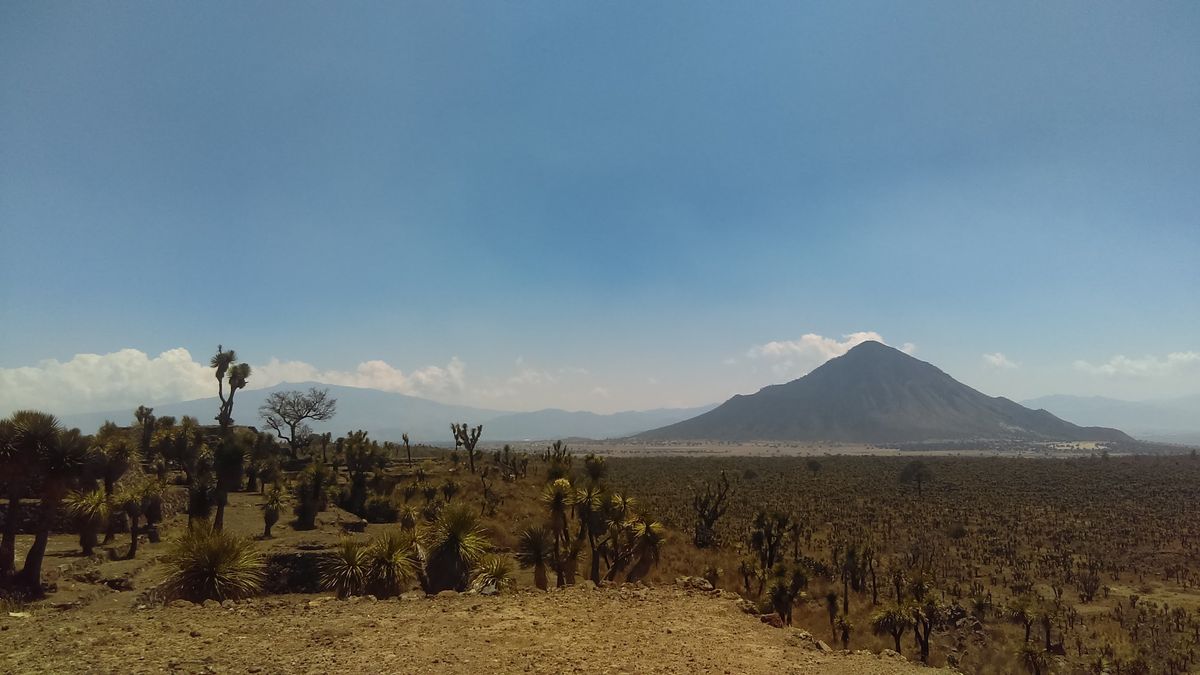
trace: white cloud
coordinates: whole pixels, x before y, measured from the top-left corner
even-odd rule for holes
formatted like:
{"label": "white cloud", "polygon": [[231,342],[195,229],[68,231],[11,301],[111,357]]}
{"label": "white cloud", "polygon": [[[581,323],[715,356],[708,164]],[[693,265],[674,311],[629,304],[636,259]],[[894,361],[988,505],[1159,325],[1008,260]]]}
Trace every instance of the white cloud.
{"label": "white cloud", "polygon": [[607,388],[599,386],[595,386],[591,391],[592,394],[603,398],[609,398],[610,394],[609,390]]}
{"label": "white cloud", "polygon": [[78,354],[68,361],[44,360],[34,366],[0,369],[0,412],[23,408],[37,408],[59,413],[88,411],[100,408],[129,406],[144,402],[190,399],[216,395],[216,383],[211,369],[195,361],[186,349],[178,348],[166,351],[152,358],[137,349],[125,349],[107,354]]}
{"label": "white cloud", "polygon": [[994,368],[1001,369],[1014,369],[1018,367],[1018,364],[1010,360],[1002,353],[997,352],[995,353],[986,353],[981,356],[986,364]]}
{"label": "white cloud", "polygon": [[1130,358],[1123,355],[1115,355],[1103,364],[1095,364],[1082,360],[1074,361],[1074,367],[1078,370],[1095,375],[1110,376],[1150,377],[1170,375],[1179,371],[1200,365],[1200,352],[1172,352],[1164,358],[1148,355],[1141,358]]}
{"label": "white cloud", "polygon": [[[212,368],[194,359],[187,349],[175,348],[154,357],[135,349],[126,349],[107,354],[78,354],[68,361],[46,360],[34,366],[0,370],[0,412],[24,408],[38,408],[62,414],[113,409],[147,403],[168,402],[215,396],[216,384]],[[445,366],[429,366],[406,373],[381,360],[364,361],[351,371],[323,370],[302,361],[282,361],[273,357],[265,364],[253,366],[248,388],[255,389],[270,387],[283,382],[312,382],[377,389],[414,395],[433,395],[457,392],[464,388],[465,364],[455,357]]]}
{"label": "white cloud", "polygon": [[553,384],[558,381],[556,376],[547,371],[533,368],[524,368],[517,373],[507,379],[508,384],[516,386],[538,386],[546,384]]}
{"label": "white cloud", "polygon": [[[773,373],[777,376],[797,375],[805,373],[833,358],[840,357],[854,347],[868,341],[886,342],[880,334],[872,331],[864,331],[844,335],[842,340],[809,333],[795,340],[775,341],[751,347],[746,353],[747,358],[769,362]],[[917,349],[913,343],[906,343],[899,348],[906,353],[912,353]]]}

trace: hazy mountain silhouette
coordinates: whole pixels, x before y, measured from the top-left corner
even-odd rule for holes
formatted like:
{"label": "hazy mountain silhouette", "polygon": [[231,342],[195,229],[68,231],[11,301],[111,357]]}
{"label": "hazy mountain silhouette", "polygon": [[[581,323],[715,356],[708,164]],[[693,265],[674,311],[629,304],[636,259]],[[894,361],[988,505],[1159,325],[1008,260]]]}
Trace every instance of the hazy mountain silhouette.
{"label": "hazy mountain silhouette", "polygon": [[[310,387],[326,388],[338,402],[336,417],[329,421],[310,425],[318,432],[330,431],[336,435],[363,428],[378,440],[398,440],[406,432],[414,442],[453,442],[448,426],[453,422],[484,423],[483,442],[541,440],[571,437],[599,439],[623,437],[692,417],[711,408],[666,409],[608,414],[546,410],[531,412],[514,412],[445,404],[413,396],[370,389],[305,382],[281,384],[264,389],[238,391],[235,399],[234,418],[237,424],[261,426],[257,409],[272,391],[306,390]],[[189,401],[153,404],[155,415],[192,416],[207,424],[212,424],[219,404],[217,397]],[[129,425],[134,419],[131,409],[91,413],[62,415],[63,424],[91,433],[107,420]]]}
{"label": "hazy mountain silhouette", "polygon": [[1176,398],[1144,401],[1128,401],[1096,396],[1090,397],[1063,395],[1051,395],[1021,402],[1026,406],[1043,408],[1062,418],[1078,424],[1109,424],[1119,427],[1137,438],[1156,441],[1184,443],[1200,443],[1200,394]]}
{"label": "hazy mountain silhouette", "polygon": [[968,439],[1092,440],[1132,440],[1120,430],[1100,427],[1083,428],[1058,418],[1044,410],[1031,410],[1003,397],[989,397],[957,381],[934,366],[875,341],[861,343],[842,356],[831,360],[802,378],[784,384],[765,387],[753,395],[737,395],[716,408],[697,417],[637,435],[638,440],[695,439],[740,441],[759,440],[837,441],[878,443]]}

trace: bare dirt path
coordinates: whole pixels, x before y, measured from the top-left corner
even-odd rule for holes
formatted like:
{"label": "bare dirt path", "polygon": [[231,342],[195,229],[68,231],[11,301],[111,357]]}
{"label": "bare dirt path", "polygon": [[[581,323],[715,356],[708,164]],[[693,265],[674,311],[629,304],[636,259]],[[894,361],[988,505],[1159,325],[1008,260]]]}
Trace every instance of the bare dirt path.
{"label": "bare dirt path", "polygon": [[772,628],[739,611],[732,600],[673,587],[589,589],[577,587],[549,593],[528,591],[500,597],[466,595],[382,601],[295,595],[262,597],[223,606],[176,606],[130,607],[128,594],[117,594],[78,610],[39,609],[27,617],[0,617],[0,673],[65,673],[88,672],[133,673],[173,672],[330,673],[572,673],[880,673],[933,672],[892,655],[823,653],[800,630]]}

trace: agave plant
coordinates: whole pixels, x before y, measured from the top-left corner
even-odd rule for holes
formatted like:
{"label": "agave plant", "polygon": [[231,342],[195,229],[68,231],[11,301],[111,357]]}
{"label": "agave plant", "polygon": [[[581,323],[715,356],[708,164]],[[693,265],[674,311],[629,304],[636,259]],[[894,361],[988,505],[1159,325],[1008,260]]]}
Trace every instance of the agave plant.
{"label": "agave plant", "polygon": [[414,506],[406,503],[398,509],[398,521],[401,527],[404,531],[414,533],[421,516],[421,511]]}
{"label": "agave plant", "polygon": [[554,549],[553,539],[549,531],[543,526],[525,528],[518,536],[516,559],[522,569],[534,568],[534,585],[541,590],[547,590],[548,586],[547,571],[547,563],[553,563]]}
{"label": "agave plant", "polygon": [[489,543],[473,509],[463,504],[455,504],[442,510],[437,519],[425,532],[422,543],[427,592],[437,592],[445,590],[465,591],[468,585],[472,568],[476,565],[488,550]]}
{"label": "agave plant", "polygon": [[335,591],[340,599],[360,594],[365,590],[371,571],[371,556],[366,542],[345,536],[339,543],[333,555],[322,560],[319,566],[322,588]]}
{"label": "agave plant", "polygon": [[508,558],[500,555],[491,554],[482,558],[474,572],[471,586],[472,590],[485,593],[492,592],[499,593],[512,589],[515,584],[512,565]]}
{"label": "agave plant", "polygon": [[265,561],[250,541],[219,530],[214,530],[208,523],[198,522],[192,526],[174,543],[164,559],[170,574],[162,586],[168,597],[187,599],[196,602],[210,599],[221,600],[242,598],[259,593],[265,579]]}
{"label": "agave plant", "polygon": [[389,597],[399,595],[406,584],[416,577],[418,566],[418,551],[412,532],[389,530],[373,540],[368,550],[369,567],[368,572],[368,585],[377,597]]}

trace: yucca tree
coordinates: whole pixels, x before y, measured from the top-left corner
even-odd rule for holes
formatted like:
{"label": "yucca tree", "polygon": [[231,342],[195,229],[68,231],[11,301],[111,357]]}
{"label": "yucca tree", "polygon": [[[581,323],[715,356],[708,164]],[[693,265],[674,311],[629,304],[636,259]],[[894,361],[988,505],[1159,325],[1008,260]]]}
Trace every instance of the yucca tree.
{"label": "yucca tree", "polygon": [[548,590],[547,564],[554,561],[554,542],[551,533],[543,526],[525,528],[518,536],[516,559],[522,569],[533,568],[535,586],[541,590]]}
{"label": "yucca tree", "polygon": [[911,615],[908,609],[897,604],[893,604],[877,611],[871,616],[872,629],[877,636],[886,634],[892,636],[896,652],[901,653],[901,639],[903,635],[912,625]]}
{"label": "yucca tree", "polygon": [[[590,569],[589,578],[598,585],[601,580],[600,572],[602,559],[606,553],[607,541],[602,537],[608,532],[612,510],[607,492],[598,481],[594,480],[576,494],[576,512],[579,523],[577,539],[586,539],[590,549]],[[598,465],[593,463],[593,467]]]}
{"label": "yucca tree", "polygon": [[567,478],[559,478],[548,484],[544,488],[540,498],[549,514],[549,525],[554,541],[554,556],[557,579],[555,584],[560,587],[566,585],[565,571],[562,563],[564,550],[568,545],[569,536],[568,531],[568,523],[570,514],[576,502],[577,496],[575,489]]}
{"label": "yucca tree", "polygon": [[271,490],[266,493],[264,502],[262,506],[263,510],[264,528],[263,538],[268,539],[272,538],[272,528],[278,522],[281,513],[284,507],[284,494],[282,489],[279,485],[275,485]]}
{"label": "yucca tree", "polygon": [[456,447],[461,446],[466,450],[469,462],[469,469],[471,473],[475,473],[476,469],[476,459],[482,453],[476,449],[482,430],[482,425],[478,425],[472,428],[466,422],[459,424],[451,424],[451,430],[456,442]]}
{"label": "yucca tree", "polygon": [[99,529],[110,521],[110,500],[100,488],[84,491],[70,491],[64,501],[67,511],[75,521],[79,531],[79,537],[82,555],[91,556],[97,543]]}
{"label": "yucca tree", "polygon": [[1029,642],[1024,642],[1017,651],[1018,658],[1024,668],[1033,675],[1040,675],[1044,670],[1048,668],[1049,662],[1046,652]]}
{"label": "yucca tree", "polygon": [[144,461],[150,461],[152,458],[152,443],[157,421],[156,417],[153,413],[153,409],[140,404],[134,413],[138,438],[139,452]]}
{"label": "yucca tree", "polygon": [[631,545],[631,553],[636,557],[636,561],[631,568],[627,577],[627,581],[634,582],[644,578],[653,566],[657,565],[660,557],[661,549],[665,542],[665,528],[660,522],[654,521],[643,515],[637,519],[630,525]]}
{"label": "yucca tree", "polygon": [[213,521],[213,528],[219,530],[223,529],[225,508],[228,502],[228,492],[237,490],[240,484],[244,469],[246,453],[246,449],[238,435],[227,432],[221,438],[213,455],[213,465],[215,484],[214,494],[216,505],[216,515]]}
{"label": "yucca tree", "polygon": [[[219,414],[216,418],[223,433],[233,425],[232,413],[236,391],[245,388],[252,370],[249,365],[244,363],[237,363],[237,357],[234,350],[225,350],[219,344],[217,352],[211,359],[210,364],[218,381],[218,390],[220,402]],[[224,389],[227,383],[229,387],[229,393],[227,398]]]}
{"label": "yucca tree", "polygon": [[832,641],[836,641],[836,620],[838,613],[838,593],[834,590],[829,590],[825,596],[825,605],[829,618],[831,629]]}
{"label": "yucca tree", "polygon": [[1004,610],[1004,616],[1010,622],[1024,627],[1024,641],[1028,643],[1031,639],[1032,627],[1038,617],[1038,610],[1036,601],[1028,595],[1022,595],[1013,600]]}
{"label": "yucca tree", "polygon": [[795,603],[802,591],[808,584],[808,577],[799,566],[789,567],[781,563],[772,570],[772,578],[768,593],[772,606],[783,623],[788,626],[792,625],[792,614]]}
{"label": "yucca tree", "polygon": [[467,589],[472,569],[488,550],[490,545],[473,509],[464,504],[454,504],[443,509],[436,520],[425,532],[421,542],[423,553],[426,592],[434,593],[445,590],[463,591]]}
{"label": "yucca tree", "polygon": [[17,581],[37,594],[41,593],[41,570],[51,527],[62,499],[83,470],[88,454],[89,440],[76,429],[63,431],[54,415],[33,411],[19,411],[12,416],[15,444],[25,449],[19,453],[32,460],[32,471],[41,502],[37,528],[33,544],[27,553],[23,567]]}
{"label": "yucca tree", "polygon": [[358,515],[363,515],[368,492],[368,474],[377,473],[386,465],[387,456],[378,443],[370,440],[366,431],[359,430],[351,433],[344,439],[343,449],[347,471],[350,475],[350,491],[348,501],[344,506],[350,511]]}
{"label": "yucca tree", "polygon": [[8,501],[2,539],[0,539],[0,581],[15,574],[15,545],[19,515],[20,499],[27,490],[28,472],[32,464],[26,448],[17,444],[16,430],[11,418],[0,419],[0,487]]}
{"label": "yucca tree", "polygon": [[[112,499],[116,484],[138,458],[138,451],[134,440],[126,430],[120,428],[114,423],[106,421],[100,428],[95,437],[91,448],[92,458],[98,469],[99,476],[102,481],[104,494],[108,501]],[[116,522],[110,518],[106,526],[103,543],[108,544],[115,538]]]}
{"label": "yucca tree", "polygon": [[126,558],[131,559],[136,557],[141,530],[140,521],[144,516],[149,526],[161,520],[163,485],[157,480],[145,475],[126,480],[114,498],[115,506],[124,510],[128,517],[131,543]]}
{"label": "yucca tree", "polygon": [[922,662],[928,664],[931,645],[931,635],[933,630],[938,627],[945,621],[947,609],[931,595],[925,598],[923,602],[915,603],[911,606],[911,614],[913,618],[913,629]]}

